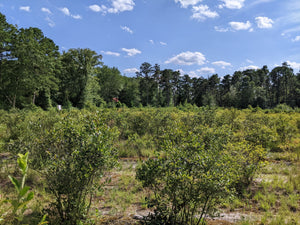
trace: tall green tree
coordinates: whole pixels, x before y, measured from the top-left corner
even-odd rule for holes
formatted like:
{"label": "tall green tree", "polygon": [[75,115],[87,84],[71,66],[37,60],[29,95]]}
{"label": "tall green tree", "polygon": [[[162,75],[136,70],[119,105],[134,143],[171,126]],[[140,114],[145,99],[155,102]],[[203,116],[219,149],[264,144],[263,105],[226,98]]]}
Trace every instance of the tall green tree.
{"label": "tall green tree", "polygon": [[157,93],[158,84],[157,83],[157,75],[158,75],[155,70],[159,68],[154,67],[149,63],[148,62],[144,62],[140,67],[140,71],[136,73],[136,75],[139,80],[140,94],[141,102],[143,106],[151,105],[155,105],[154,104],[156,100],[155,97]]}
{"label": "tall green tree", "polygon": [[129,107],[136,107],[138,106],[140,102],[139,89],[139,83],[137,79],[136,78],[124,77],[123,76],[124,84],[123,88],[121,91],[119,95],[119,100],[123,103],[127,105]]}
{"label": "tall green tree", "polygon": [[123,88],[124,84],[123,78],[119,70],[115,67],[111,68],[107,66],[102,66],[104,67],[98,68],[96,70],[96,76],[98,77],[100,88],[100,94],[103,99],[108,103],[111,103],[113,100],[113,98],[119,98],[120,93]]}
{"label": "tall green tree", "polygon": [[220,86],[220,96],[221,100],[220,102],[220,106],[231,106],[232,104],[230,96],[231,80],[232,77],[229,75],[225,75],[221,81]]}
{"label": "tall green tree", "polygon": [[60,86],[61,97],[60,101],[63,104],[71,103],[73,107],[83,108],[88,101],[89,98],[87,89],[89,82],[93,80],[96,82],[92,77],[95,73],[95,68],[103,64],[101,63],[102,56],[97,54],[95,51],[88,49],[83,49],[80,48],[76,49],[71,49],[66,52],[64,52],[61,58],[62,70],[60,76],[59,76],[61,81]]}
{"label": "tall green tree", "polygon": [[289,98],[291,94],[294,87],[294,77],[293,70],[287,63],[283,63],[282,66],[275,67],[270,73],[270,77],[272,86],[271,87],[273,95],[272,104],[273,102],[272,106],[283,103],[289,103]]}
{"label": "tall green tree", "polygon": [[9,88],[6,87],[10,84],[8,77],[9,78],[11,75],[12,71],[14,67],[12,64],[11,57],[12,59],[11,52],[12,40],[15,35],[16,31],[17,33],[17,28],[12,25],[8,23],[7,24],[6,17],[2,14],[0,12],[0,106],[1,108],[5,108],[9,105],[14,105],[14,104],[9,94]]}
{"label": "tall green tree", "polygon": [[6,70],[6,76],[4,76],[4,83],[5,81],[4,89],[6,93],[6,97],[13,108],[17,106],[19,107],[23,107],[29,104],[36,104],[37,97],[42,93],[44,94],[44,102],[41,106],[46,108],[51,105],[50,98],[50,91],[53,89],[57,89],[57,82],[54,71],[56,60],[59,54],[58,48],[51,39],[47,38],[39,28],[32,28],[24,29],[22,28],[13,34],[10,50],[10,59],[7,63],[9,69]]}
{"label": "tall green tree", "polygon": [[172,82],[173,71],[170,69],[166,69],[161,72],[160,88],[161,86],[163,97],[163,105],[161,106],[170,106],[170,104],[172,100],[172,85],[171,80]]}
{"label": "tall green tree", "polygon": [[192,97],[192,79],[188,76],[190,75],[185,74],[185,75],[180,77],[179,80],[179,84],[178,95],[177,104],[184,103],[191,103]]}
{"label": "tall green tree", "polygon": [[176,106],[178,101],[179,96],[180,84],[180,73],[177,69],[177,71],[173,71],[172,74],[171,85],[172,83],[172,93],[173,105]]}

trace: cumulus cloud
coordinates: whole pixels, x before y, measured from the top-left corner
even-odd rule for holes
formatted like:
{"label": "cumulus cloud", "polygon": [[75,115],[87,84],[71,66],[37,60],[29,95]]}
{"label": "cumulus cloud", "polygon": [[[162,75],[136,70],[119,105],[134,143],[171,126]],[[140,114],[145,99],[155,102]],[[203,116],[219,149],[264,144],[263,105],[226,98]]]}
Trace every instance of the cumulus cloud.
{"label": "cumulus cloud", "polygon": [[187,73],[182,69],[176,69],[178,70],[175,70],[179,72],[181,76],[185,75]]}
{"label": "cumulus cloud", "polygon": [[95,12],[101,12],[106,13],[107,9],[107,7],[103,5],[100,6],[96,4],[92,5],[91,6],[90,4],[89,9]]}
{"label": "cumulus cloud", "polygon": [[230,25],[232,29],[237,30],[249,30],[247,29],[251,28],[252,24],[248,21],[246,23],[242,22],[236,22],[232,21],[234,22],[229,22],[229,26]]}
{"label": "cumulus cloud", "polygon": [[128,56],[135,56],[137,54],[141,54],[141,51],[137,49],[133,48],[132,49],[122,48],[122,51],[126,52]]}
{"label": "cumulus cloud", "polygon": [[21,6],[18,8],[22,11],[30,12],[30,6]]}
{"label": "cumulus cloud", "polygon": [[199,3],[200,2],[202,2],[202,0],[175,0],[175,3],[179,3],[178,2],[181,4],[181,7],[186,8],[190,5],[195,5]]}
{"label": "cumulus cloud", "polygon": [[231,67],[232,66],[231,63],[223,61],[216,61],[211,64],[221,67],[223,69],[225,69],[227,67]]}
{"label": "cumulus cloud", "polygon": [[287,64],[290,65],[291,69],[292,67],[296,72],[300,71],[300,63],[295,62],[287,61]]}
{"label": "cumulus cloud", "polygon": [[67,16],[69,16],[75,19],[82,19],[82,16],[77,14],[78,15],[75,15],[71,14],[68,8],[65,7],[63,8],[58,9],[64,14]]}
{"label": "cumulus cloud", "polygon": [[109,51],[101,51],[102,54],[113,56],[119,57],[120,55],[120,53]]}
{"label": "cumulus cloud", "polygon": [[126,75],[126,73],[129,74],[135,74],[135,73],[140,71],[136,68],[129,68],[127,69],[126,69],[123,71]]}
{"label": "cumulus cloud", "polygon": [[297,36],[293,39],[292,40],[293,42],[297,42],[300,41],[300,36]]}
{"label": "cumulus cloud", "polygon": [[45,7],[41,8],[41,11],[47,13],[48,14],[52,14],[52,12],[47,8],[43,8]]}
{"label": "cumulus cloud", "polygon": [[160,44],[164,46],[168,45],[167,44],[167,43],[160,41]]}
{"label": "cumulus cloud", "polygon": [[223,2],[223,4],[219,5],[219,8],[223,8],[226,7],[224,8],[235,9],[239,9],[243,7],[244,5],[244,1],[246,0],[222,0]]}
{"label": "cumulus cloud", "polygon": [[[188,74],[191,78],[195,78],[193,77],[197,78],[201,76],[202,75],[210,75],[215,73],[215,69],[213,68],[208,67],[204,67],[202,68],[195,70],[197,71],[192,71],[188,72]],[[187,73],[183,73],[181,74],[185,74]]]}
{"label": "cumulus cloud", "polygon": [[78,15],[71,15],[72,18],[77,19],[82,19],[82,16],[77,14]]}
{"label": "cumulus cloud", "polygon": [[215,69],[213,68],[208,67],[204,67],[202,68],[197,70],[198,73],[202,75],[210,74],[214,74],[215,73]]}
{"label": "cumulus cloud", "polygon": [[192,18],[195,19],[200,20],[198,21],[203,21],[207,18],[214,18],[219,16],[219,14],[217,12],[213,11],[211,11],[207,5],[200,5],[198,6],[193,6],[192,12],[193,12]]}
{"label": "cumulus cloud", "polygon": [[95,12],[99,12],[103,10],[102,9],[99,5],[95,4],[94,5],[90,5],[89,8],[91,10]]}
{"label": "cumulus cloud", "polygon": [[249,65],[250,66],[241,67],[239,70],[241,71],[250,70],[254,70],[261,69],[257,66],[253,65]]}
{"label": "cumulus cloud", "polygon": [[118,13],[126,11],[132,11],[135,5],[134,1],[132,0],[111,0],[111,7],[106,7],[108,6],[102,5],[100,6],[96,4],[92,5],[89,6],[89,9],[95,12],[102,12],[103,14],[110,13]]}
{"label": "cumulus cloud", "polygon": [[167,64],[171,63],[179,65],[193,65],[195,64],[202,65],[205,63],[206,59],[204,55],[202,53],[198,52],[194,52],[186,51],[188,52],[183,52],[171,58],[164,62]]}
{"label": "cumulus cloud", "polygon": [[226,32],[230,30],[228,28],[224,28],[217,26],[215,26],[214,29],[218,32]]}
{"label": "cumulus cloud", "polygon": [[112,0],[112,7],[108,9],[108,12],[111,13],[117,13],[127,11],[132,11],[135,5],[134,1],[132,0]]}
{"label": "cumulus cloud", "polygon": [[262,29],[272,28],[272,26],[274,22],[273,20],[267,17],[256,17],[255,20],[257,24],[258,27]]}
{"label": "cumulus cloud", "polygon": [[149,40],[150,43],[153,44],[154,44],[154,41],[153,40]]}
{"label": "cumulus cloud", "polygon": [[65,7],[64,8],[60,8],[60,11],[64,13],[62,14],[68,15],[66,16],[70,16],[71,15],[69,9]]}
{"label": "cumulus cloud", "polygon": [[133,34],[133,32],[129,27],[125,26],[121,26],[121,29],[131,34]]}
{"label": "cumulus cloud", "polygon": [[54,27],[55,25],[54,21],[52,20],[48,17],[47,16],[45,20],[49,23],[47,24],[51,27]]}

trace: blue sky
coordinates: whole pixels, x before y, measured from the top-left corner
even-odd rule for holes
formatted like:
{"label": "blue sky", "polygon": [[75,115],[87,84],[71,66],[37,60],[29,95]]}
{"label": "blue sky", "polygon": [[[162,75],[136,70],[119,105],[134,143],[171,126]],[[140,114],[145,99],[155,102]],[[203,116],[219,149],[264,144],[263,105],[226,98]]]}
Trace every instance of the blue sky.
{"label": "blue sky", "polygon": [[73,48],[89,48],[103,55],[103,61],[105,65],[117,67],[123,75],[133,76],[143,62],[156,63],[160,65],[162,69],[168,68],[178,70],[193,77],[206,77],[216,73],[221,77],[227,74],[233,74],[234,71],[249,68],[260,68],[266,64],[270,69],[286,61],[294,68],[295,72],[300,71],[300,0],[154,0],[0,0],[0,11],[6,16],[9,23],[15,24],[19,27],[38,27],[59,46],[61,51]]}

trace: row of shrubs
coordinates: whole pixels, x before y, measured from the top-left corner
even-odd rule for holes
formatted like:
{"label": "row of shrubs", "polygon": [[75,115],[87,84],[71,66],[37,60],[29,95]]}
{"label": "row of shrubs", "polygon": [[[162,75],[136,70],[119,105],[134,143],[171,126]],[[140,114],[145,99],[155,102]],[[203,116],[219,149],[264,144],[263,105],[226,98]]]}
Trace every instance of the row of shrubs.
{"label": "row of shrubs", "polygon": [[[137,168],[137,179],[141,181],[144,187],[152,191],[147,203],[155,208],[155,213],[148,217],[145,223],[154,224],[201,224],[205,217],[215,212],[215,206],[231,195],[242,195],[251,183],[256,172],[263,164],[269,151],[288,151],[299,157],[300,121],[300,113],[291,111],[279,113],[252,108],[244,110],[213,108],[200,108],[191,106],[178,108],[144,108],[130,109],[124,108],[114,109],[70,110],[58,111],[54,109],[47,111],[38,110],[28,111],[0,112],[0,147],[2,153],[9,153],[14,161],[19,153],[23,155],[29,152],[29,167],[39,172],[48,193],[54,199],[44,208],[49,221],[55,224],[76,224],[87,219],[93,195],[101,185],[96,180],[103,176],[104,172],[116,165],[118,157],[147,157]],[[17,223],[20,212],[16,212],[2,218],[6,223]]]}

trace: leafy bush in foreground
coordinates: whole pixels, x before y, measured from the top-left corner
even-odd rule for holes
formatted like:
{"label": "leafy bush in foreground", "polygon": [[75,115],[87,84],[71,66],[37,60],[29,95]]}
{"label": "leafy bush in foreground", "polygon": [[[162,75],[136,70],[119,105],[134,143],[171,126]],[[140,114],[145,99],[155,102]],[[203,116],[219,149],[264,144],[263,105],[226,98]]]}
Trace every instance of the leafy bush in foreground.
{"label": "leafy bush in foreground", "polygon": [[215,206],[222,201],[227,196],[236,193],[237,187],[244,188],[243,182],[247,183],[253,176],[265,154],[260,148],[250,147],[249,143],[241,143],[233,148],[230,143],[233,139],[232,133],[228,126],[223,126],[216,129],[212,127],[198,125],[193,131],[187,131],[181,123],[169,131],[162,146],[164,151],[160,151],[156,159],[150,159],[141,164],[137,171],[137,179],[141,180],[144,186],[150,188],[154,193],[154,198],[149,200],[149,204],[154,206],[155,214],[149,216],[148,224],[196,224],[205,223],[204,220],[207,215],[213,215],[215,211]]}
{"label": "leafy bush in foreground", "polygon": [[81,113],[67,115],[60,123],[56,124],[54,129],[50,133],[48,137],[48,152],[50,159],[45,175],[47,185],[50,193],[54,195],[54,201],[50,208],[50,216],[55,216],[55,224],[75,224],[86,217],[89,213],[89,209],[93,195],[93,190],[99,186],[94,184],[94,179],[103,175],[104,170],[112,166],[116,163],[114,156],[114,152],[111,146],[116,133],[103,124],[98,116],[92,115],[81,115]]}

